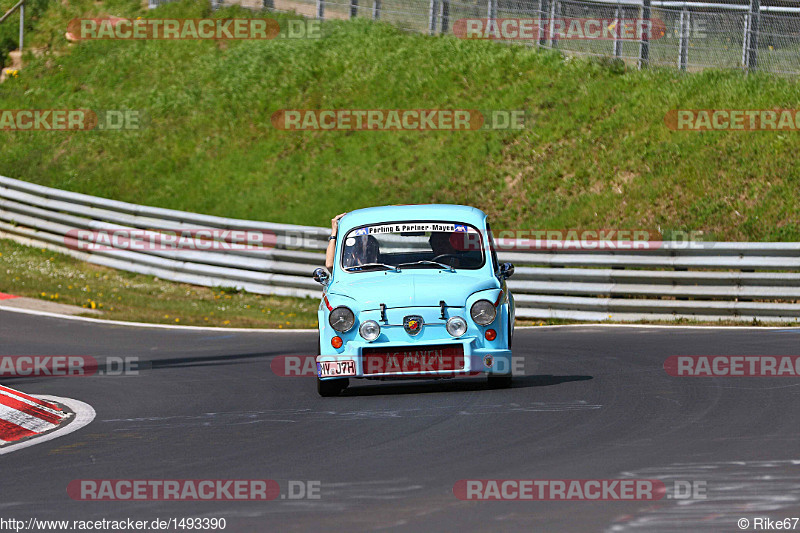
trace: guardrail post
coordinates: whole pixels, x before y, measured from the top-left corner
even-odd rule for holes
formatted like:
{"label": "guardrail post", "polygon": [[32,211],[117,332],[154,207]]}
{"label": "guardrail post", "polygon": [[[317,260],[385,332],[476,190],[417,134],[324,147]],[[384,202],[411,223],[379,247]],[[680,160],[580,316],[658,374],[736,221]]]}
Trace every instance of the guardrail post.
{"label": "guardrail post", "polygon": [[619,4],[615,11],[614,22],[614,28],[615,30],[613,42],[613,54],[615,58],[620,58],[622,54],[622,42],[620,38],[621,30],[620,26],[621,22],[620,18],[621,12],[620,14],[621,9]]}
{"label": "guardrail post", "polygon": [[429,11],[429,19],[428,23],[429,29],[429,34],[434,35],[436,31],[436,22],[438,7],[438,0],[430,0]]}
{"label": "guardrail post", "polygon": [[324,8],[325,10],[324,0],[316,0],[316,18],[323,20],[324,18]]}
{"label": "guardrail post", "polygon": [[546,46],[547,42],[547,35],[545,23],[546,19],[544,17],[548,10],[548,0],[539,0],[539,7],[538,22],[539,34],[538,45],[542,47]]}
{"label": "guardrail post", "polygon": [[760,0],[751,0],[749,16],[750,20],[749,27],[747,63],[747,68],[754,71],[757,70],[758,56],[758,46],[760,23]]}
{"label": "guardrail post", "polygon": [[681,12],[680,23],[680,30],[679,51],[678,66],[680,70],[686,70],[688,58],[688,47],[689,35],[691,28],[690,12],[684,8]]}
{"label": "guardrail post", "polygon": [[21,54],[23,50],[24,32],[24,3],[22,3],[19,8],[20,17],[19,30],[19,50]]}
{"label": "guardrail post", "polygon": [[372,12],[372,16],[373,20],[379,20],[380,14],[381,4],[381,0],[375,0],[373,1]]}
{"label": "guardrail post", "polygon": [[358,0],[351,0],[350,9],[350,18],[352,19],[357,17],[358,7]]}
{"label": "guardrail post", "polygon": [[449,31],[449,20],[450,4],[450,0],[441,0],[441,17],[440,30],[443,35]]}
{"label": "guardrail post", "polygon": [[641,36],[639,55],[639,69],[646,68],[649,64],[650,49],[649,48],[651,35],[653,27],[651,19],[651,0],[643,0],[643,4],[640,11],[641,15],[641,22],[640,26],[645,28]]}

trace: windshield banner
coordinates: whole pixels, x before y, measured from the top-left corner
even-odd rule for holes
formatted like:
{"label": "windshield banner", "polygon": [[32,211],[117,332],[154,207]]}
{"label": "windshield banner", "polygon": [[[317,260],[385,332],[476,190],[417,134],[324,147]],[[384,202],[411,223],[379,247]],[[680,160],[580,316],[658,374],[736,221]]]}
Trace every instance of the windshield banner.
{"label": "windshield banner", "polygon": [[398,223],[364,227],[357,230],[353,233],[353,236],[412,232],[454,232],[477,233],[477,230],[464,224],[459,224],[439,222],[417,222],[415,223]]}

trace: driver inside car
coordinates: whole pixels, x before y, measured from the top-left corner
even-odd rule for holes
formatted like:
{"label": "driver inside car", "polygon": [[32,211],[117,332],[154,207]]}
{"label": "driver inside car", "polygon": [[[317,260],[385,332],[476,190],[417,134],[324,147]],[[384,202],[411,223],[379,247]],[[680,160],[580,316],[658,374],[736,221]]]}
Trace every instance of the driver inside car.
{"label": "driver inside car", "polygon": [[343,251],[343,263],[346,268],[356,266],[379,262],[379,244],[376,238],[372,234],[353,237],[354,241],[351,245],[347,245],[351,238],[348,238]]}
{"label": "driver inside car", "polygon": [[459,237],[459,234],[448,232],[432,232],[429,241],[430,246],[433,252],[432,260],[455,267],[460,266],[460,262],[457,256],[458,252],[452,243],[454,239]]}

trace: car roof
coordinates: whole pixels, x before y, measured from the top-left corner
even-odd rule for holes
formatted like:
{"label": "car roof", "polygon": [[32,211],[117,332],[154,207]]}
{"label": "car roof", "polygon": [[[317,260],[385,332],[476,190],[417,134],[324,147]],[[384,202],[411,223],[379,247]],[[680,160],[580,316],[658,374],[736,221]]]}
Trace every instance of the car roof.
{"label": "car roof", "polygon": [[346,231],[359,226],[388,222],[411,221],[415,220],[435,221],[471,224],[481,229],[486,216],[484,212],[476,208],[462,205],[442,204],[423,204],[419,205],[395,205],[365,208],[352,211],[340,220],[339,225],[341,230]]}

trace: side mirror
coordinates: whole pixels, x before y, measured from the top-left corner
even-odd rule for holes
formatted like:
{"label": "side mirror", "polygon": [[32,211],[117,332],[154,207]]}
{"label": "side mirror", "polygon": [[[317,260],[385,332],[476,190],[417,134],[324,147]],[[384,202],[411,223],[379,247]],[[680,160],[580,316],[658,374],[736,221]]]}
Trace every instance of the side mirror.
{"label": "side mirror", "polygon": [[324,285],[329,281],[330,275],[326,269],[322,267],[315,269],[312,275],[313,279],[317,282]]}
{"label": "side mirror", "polygon": [[515,271],[515,266],[511,263],[508,262],[500,264],[499,269],[499,276],[503,279],[507,279],[511,277]]}

